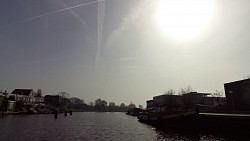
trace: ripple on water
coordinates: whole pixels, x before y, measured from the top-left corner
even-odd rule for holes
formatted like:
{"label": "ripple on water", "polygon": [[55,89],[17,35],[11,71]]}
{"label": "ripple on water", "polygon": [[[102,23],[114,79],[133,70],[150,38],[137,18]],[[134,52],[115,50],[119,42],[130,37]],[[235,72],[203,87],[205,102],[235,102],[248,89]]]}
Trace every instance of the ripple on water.
{"label": "ripple on water", "polygon": [[83,113],[75,113],[71,116],[64,117],[63,113],[58,115],[58,119],[54,119],[52,115],[29,115],[11,116],[0,118],[0,141],[27,141],[31,140],[40,141],[83,141],[87,140],[91,141],[95,140],[120,141],[141,141],[168,140],[166,141],[185,140],[202,140],[231,140],[224,137],[217,137],[210,135],[197,134],[195,135],[186,135],[181,133],[156,129],[151,126],[138,122],[136,117],[132,117],[124,114],[125,113],[103,113],[85,112]]}

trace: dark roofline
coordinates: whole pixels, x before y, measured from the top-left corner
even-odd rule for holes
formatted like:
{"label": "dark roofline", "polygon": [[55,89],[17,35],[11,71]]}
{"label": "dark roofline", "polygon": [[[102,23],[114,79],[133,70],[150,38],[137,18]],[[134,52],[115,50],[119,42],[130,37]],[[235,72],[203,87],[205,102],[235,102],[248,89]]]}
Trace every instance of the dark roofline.
{"label": "dark roofline", "polygon": [[47,97],[49,96],[54,97],[59,97],[59,95],[45,95],[44,97],[48,96]]}
{"label": "dark roofline", "polygon": [[28,93],[26,92],[29,92],[33,91],[34,93],[34,90],[32,89],[14,89],[11,94],[24,95],[30,94]]}
{"label": "dark roofline", "polygon": [[32,89],[28,89],[16,88],[18,89],[15,89],[12,91],[17,90],[31,90],[35,91]]}
{"label": "dark roofline", "polygon": [[224,84],[224,85],[236,83],[247,81],[250,81],[250,78],[246,79],[244,79],[236,81],[225,83]]}
{"label": "dark roofline", "polygon": [[171,95],[161,94],[163,95],[154,96],[153,99],[156,97],[165,96],[170,96],[179,97],[183,95]]}
{"label": "dark roofline", "polygon": [[200,95],[211,95],[211,93],[203,93],[193,92],[189,92],[191,93],[182,94],[185,95],[193,94]]}

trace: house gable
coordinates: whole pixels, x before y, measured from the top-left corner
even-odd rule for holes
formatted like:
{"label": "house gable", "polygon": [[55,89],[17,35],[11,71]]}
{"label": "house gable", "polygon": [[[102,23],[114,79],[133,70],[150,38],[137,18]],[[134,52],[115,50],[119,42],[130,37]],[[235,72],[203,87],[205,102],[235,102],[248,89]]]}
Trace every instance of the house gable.
{"label": "house gable", "polygon": [[34,92],[33,89],[15,89],[12,93],[12,94],[21,95],[33,97],[34,96]]}

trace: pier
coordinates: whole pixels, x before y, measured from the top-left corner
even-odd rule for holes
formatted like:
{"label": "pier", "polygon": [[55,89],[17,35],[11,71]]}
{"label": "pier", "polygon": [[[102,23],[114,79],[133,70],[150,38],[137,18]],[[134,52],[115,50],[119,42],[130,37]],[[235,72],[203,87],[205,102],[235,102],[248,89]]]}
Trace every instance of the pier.
{"label": "pier", "polygon": [[246,119],[250,120],[250,114],[236,114],[222,113],[199,113],[199,116],[202,117],[207,117],[220,118],[235,119]]}
{"label": "pier", "polygon": [[152,125],[158,128],[169,129],[178,130],[182,129],[181,130],[189,132],[214,133],[227,133],[241,135],[246,135],[250,133],[250,114],[239,114],[219,113],[201,113],[197,114],[186,114],[188,115],[183,114],[165,115],[163,119],[158,117],[153,119],[147,118],[150,120],[140,120],[141,122]]}

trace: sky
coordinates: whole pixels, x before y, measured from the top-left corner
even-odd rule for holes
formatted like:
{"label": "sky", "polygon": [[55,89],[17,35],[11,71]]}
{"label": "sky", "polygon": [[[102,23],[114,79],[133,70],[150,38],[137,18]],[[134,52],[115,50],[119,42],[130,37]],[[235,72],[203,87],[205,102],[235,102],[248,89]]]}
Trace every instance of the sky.
{"label": "sky", "polygon": [[[213,0],[212,11],[204,25],[195,36],[191,36],[192,32],[187,32],[187,38],[173,36],[174,27],[165,31],[164,18],[158,15],[158,21],[156,15],[162,0],[104,0],[100,1],[88,0],[1,0],[0,5],[0,90],[11,92],[16,88],[42,89],[44,95],[49,94],[57,94],[61,92],[68,92],[73,97],[78,97],[84,99],[88,103],[98,98],[104,99],[109,102],[113,101],[118,105],[123,102],[128,105],[131,101],[136,104],[146,105],[146,101],[157,95],[163,94],[167,89],[174,89],[177,93],[180,88],[192,87],[195,91],[212,93],[218,90],[224,90],[224,83],[242,79],[250,74],[250,67],[249,63],[250,57],[249,39],[250,35],[250,18],[249,0]],[[186,12],[195,16],[202,11]],[[195,7],[196,2],[189,0],[189,4]],[[187,20],[183,25],[193,22],[192,18]],[[179,29],[182,36],[185,29],[178,28]],[[199,23],[199,19],[195,19],[195,23]],[[200,18],[206,15],[199,14]],[[170,8],[166,6],[163,10]],[[174,21],[168,19],[167,22]]]}

